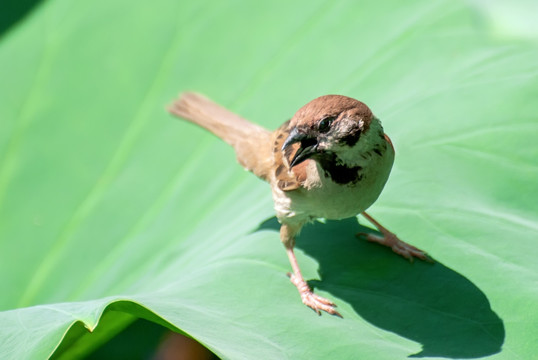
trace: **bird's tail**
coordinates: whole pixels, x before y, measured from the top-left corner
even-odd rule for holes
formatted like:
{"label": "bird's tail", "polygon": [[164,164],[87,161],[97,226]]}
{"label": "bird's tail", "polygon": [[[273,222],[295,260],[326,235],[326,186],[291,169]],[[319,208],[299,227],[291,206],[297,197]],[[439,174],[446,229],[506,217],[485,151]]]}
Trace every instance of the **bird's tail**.
{"label": "bird's tail", "polygon": [[184,92],[177,100],[172,103],[168,109],[170,113],[174,115],[189,121],[208,130],[232,146],[235,150],[239,162],[243,167],[252,172],[259,177],[267,180],[272,154],[270,151],[271,147],[271,134],[267,129],[246,120],[215,103],[209,99],[199,94],[190,92]]}

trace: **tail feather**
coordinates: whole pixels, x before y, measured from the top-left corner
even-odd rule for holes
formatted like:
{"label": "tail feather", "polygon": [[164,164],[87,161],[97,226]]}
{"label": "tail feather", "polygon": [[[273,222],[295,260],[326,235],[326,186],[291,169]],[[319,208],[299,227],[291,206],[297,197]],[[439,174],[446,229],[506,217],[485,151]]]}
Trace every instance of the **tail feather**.
{"label": "tail feather", "polygon": [[180,95],[179,99],[173,102],[168,109],[171,114],[189,121],[208,130],[223,140],[234,148],[239,162],[242,166],[262,179],[268,180],[268,173],[271,163],[272,158],[271,145],[271,132],[260,126],[246,120],[215,103],[209,99],[199,94],[190,92],[187,92]]}

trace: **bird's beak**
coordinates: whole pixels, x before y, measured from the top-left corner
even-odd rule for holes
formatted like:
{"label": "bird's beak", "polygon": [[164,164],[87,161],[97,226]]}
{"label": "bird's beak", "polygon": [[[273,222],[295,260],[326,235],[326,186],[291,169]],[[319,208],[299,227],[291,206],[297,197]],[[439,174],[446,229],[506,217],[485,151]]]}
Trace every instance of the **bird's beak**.
{"label": "bird's beak", "polygon": [[290,167],[297,165],[316,154],[318,144],[316,138],[311,137],[295,128],[289,134],[282,147],[282,150],[284,150],[293,144],[300,142],[301,144],[290,163]]}

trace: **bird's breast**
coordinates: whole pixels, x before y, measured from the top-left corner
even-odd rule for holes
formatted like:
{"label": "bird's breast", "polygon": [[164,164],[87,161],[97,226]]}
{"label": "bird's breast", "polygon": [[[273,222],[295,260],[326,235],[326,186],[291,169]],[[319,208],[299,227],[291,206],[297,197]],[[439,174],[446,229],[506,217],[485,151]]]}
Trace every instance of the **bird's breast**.
{"label": "bird's breast", "polygon": [[314,218],[341,219],[355,216],[364,211],[377,200],[389,176],[394,157],[393,153],[377,157],[368,163],[361,166],[346,167],[338,164],[323,164],[313,161],[309,163],[307,170],[307,179],[302,187],[296,190],[286,192],[273,188],[273,194],[277,215],[281,221],[287,221],[306,222]]}

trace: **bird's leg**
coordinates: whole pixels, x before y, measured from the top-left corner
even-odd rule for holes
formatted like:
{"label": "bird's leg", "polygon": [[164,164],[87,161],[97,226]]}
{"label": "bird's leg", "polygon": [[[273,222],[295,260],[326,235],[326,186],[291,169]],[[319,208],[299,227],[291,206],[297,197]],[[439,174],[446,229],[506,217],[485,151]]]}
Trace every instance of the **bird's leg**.
{"label": "bird's leg", "polygon": [[369,215],[365,211],[361,214],[369,221],[382,233],[383,237],[373,234],[361,233],[357,235],[365,236],[368,241],[375,242],[391,248],[396,253],[411,261],[416,257],[422,260],[432,261],[430,257],[423,251],[399,239],[396,235],[385,228]]}
{"label": "bird's leg", "polygon": [[315,294],[312,291],[304,279],[302,275],[295,255],[293,250],[295,243],[295,235],[300,228],[296,229],[292,229],[290,226],[282,224],[280,231],[281,239],[285,247],[293,272],[288,274],[292,283],[297,287],[303,303],[321,315],[320,309],[328,313],[334,315],[341,316],[335,309],[336,305],[329,300]]}

